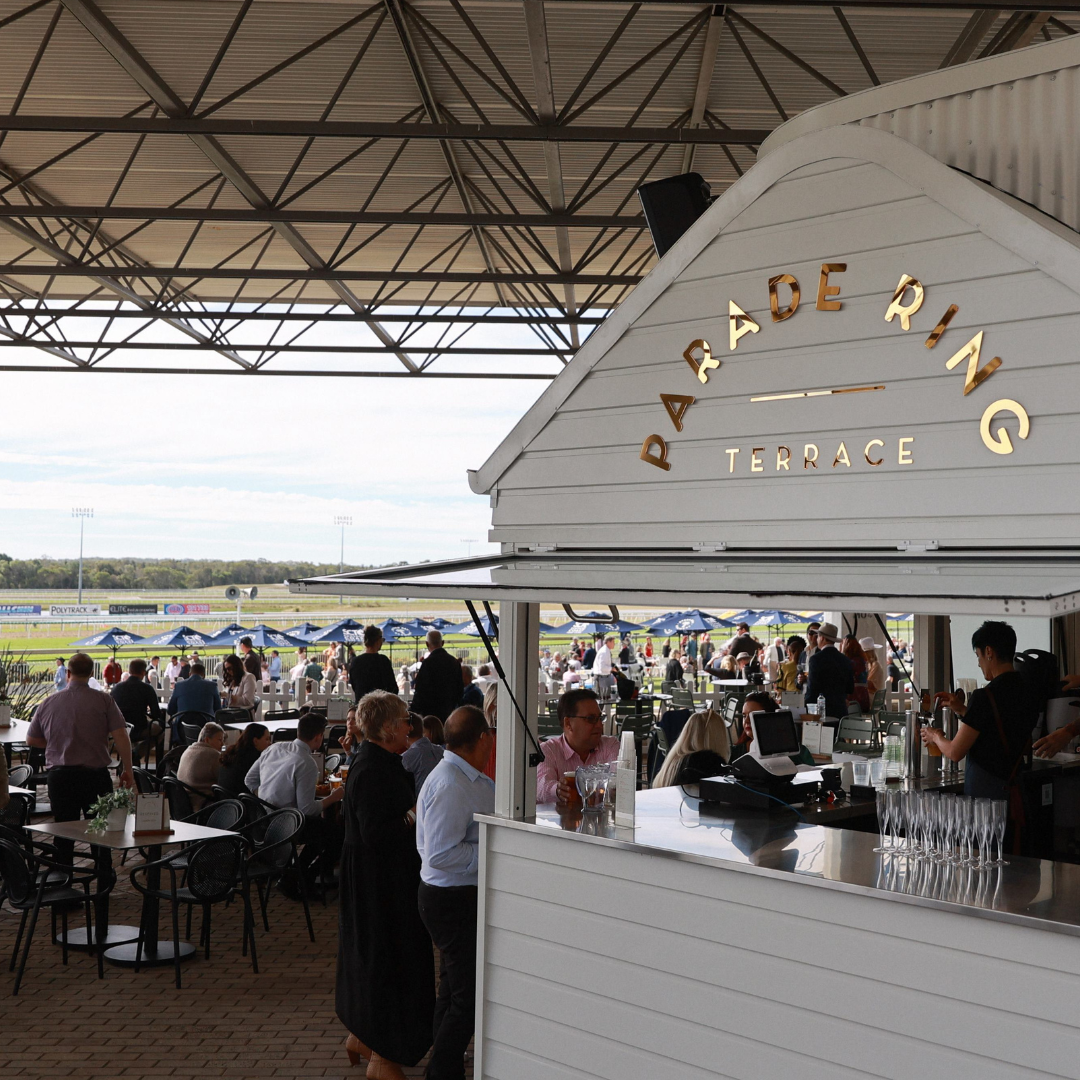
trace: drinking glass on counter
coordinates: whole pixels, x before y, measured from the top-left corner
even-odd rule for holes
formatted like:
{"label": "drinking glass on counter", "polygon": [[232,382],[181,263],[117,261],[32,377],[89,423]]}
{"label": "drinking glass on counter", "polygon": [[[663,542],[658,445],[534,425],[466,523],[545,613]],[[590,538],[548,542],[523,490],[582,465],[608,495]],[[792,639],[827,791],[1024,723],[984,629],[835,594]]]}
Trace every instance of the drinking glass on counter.
{"label": "drinking glass on counter", "polygon": [[874,851],[880,853],[892,851],[892,847],[889,843],[889,826],[891,821],[892,807],[887,789],[877,789],[876,794],[876,808],[879,831],[879,846],[875,847]]}
{"label": "drinking glass on counter", "polygon": [[975,827],[977,835],[979,850],[979,859],[976,866],[981,869],[988,867],[990,863],[990,839],[993,833],[992,800],[988,798],[975,798],[974,803]]}
{"label": "drinking glass on counter", "polygon": [[947,863],[952,861],[954,853],[956,828],[955,811],[956,798],[954,793],[943,792],[938,796],[939,804],[939,819],[941,843],[937,861]]}
{"label": "drinking glass on counter", "polygon": [[990,865],[997,867],[1010,865],[1003,857],[1003,844],[1008,815],[1008,802],[1004,799],[993,799],[991,803],[991,811],[993,832],[997,845],[997,857]]}
{"label": "drinking glass on counter", "polygon": [[974,806],[972,798],[965,795],[957,795],[957,802],[959,817],[959,827],[961,842],[961,857],[958,862],[962,865],[972,865],[974,861],[973,850],[973,844],[975,831]]}

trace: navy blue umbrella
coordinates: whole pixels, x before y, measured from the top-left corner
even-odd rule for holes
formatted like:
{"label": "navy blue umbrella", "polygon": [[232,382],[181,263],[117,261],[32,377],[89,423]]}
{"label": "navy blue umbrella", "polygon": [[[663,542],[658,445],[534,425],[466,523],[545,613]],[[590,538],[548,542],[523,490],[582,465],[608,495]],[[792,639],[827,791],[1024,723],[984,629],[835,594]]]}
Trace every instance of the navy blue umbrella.
{"label": "navy blue umbrella", "polygon": [[[471,618],[447,628],[445,632],[470,636],[480,636],[475,624]],[[498,617],[491,618],[485,615],[480,621],[485,633],[489,638],[498,639]]]}
{"label": "navy blue umbrella", "polygon": [[347,618],[333,623],[310,635],[306,640],[311,643],[339,643],[354,644],[363,642],[364,624],[351,618]]}
{"label": "navy blue umbrella", "polygon": [[321,629],[321,627],[309,621],[305,621],[295,626],[288,628],[283,632],[289,635],[309,641],[311,636],[317,634]]}
{"label": "navy blue umbrella", "polygon": [[590,635],[595,636],[603,634],[612,633],[622,634],[643,629],[641,625],[624,620],[612,621],[606,618],[600,613],[594,611],[585,614],[581,620],[571,622],[555,628],[552,632],[566,636]]}
{"label": "navy blue umbrella", "polygon": [[758,612],[754,625],[777,626],[807,622],[805,618],[799,615],[774,609]]}
{"label": "navy blue umbrella", "polygon": [[119,648],[141,645],[150,640],[129,633],[118,627],[114,626],[108,630],[95,634],[69,645],[74,648],[110,648],[114,652]]}
{"label": "navy blue umbrella", "polygon": [[[236,638],[236,642],[245,637],[250,638],[252,648],[261,653],[266,649],[303,647],[307,646],[307,640],[262,624],[258,624],[250,629],[239,633]],[[211,645],[219,644],[219,637],[212,639]]]}
{"label": "navy blue umbrella", "polygon": [[705,613],[697,608],[681,612],[671,613],[666,619],[649,627],[650,633],[665,637],[694,632],[703,632],[735,626],[736,623]]}
{"label": "navy blue umbrella", "polygon": [[222,646],[235,647],[239,639],[251,633],[250,629],[234,622],[214,633],[210,638],[208,643],[215,646]]}
{"label": "navy blue umbrella", "polygon": [[138,645],[147,647],[184,649],[190,647],[205,647],[212,641],[212,635],[202,633],[187,626],[180,626],[140,640]]}

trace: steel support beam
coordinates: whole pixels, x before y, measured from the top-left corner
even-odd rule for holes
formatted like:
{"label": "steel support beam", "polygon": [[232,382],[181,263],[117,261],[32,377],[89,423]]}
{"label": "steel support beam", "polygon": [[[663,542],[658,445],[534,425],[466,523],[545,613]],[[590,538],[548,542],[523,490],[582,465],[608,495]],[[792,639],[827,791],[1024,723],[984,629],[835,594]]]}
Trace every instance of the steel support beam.
{"label": "steel support beam", "polygon": [[[554,97],[544,0],[523,0],[525,22],[535,86],[538,118],[545,124],[553,124],[557,114]],[[566,200],[560,147],[557,141],[545,141],[543,146],[549,193],[549,202],[556,215],[566,209]],[[564,273],[571,273],[573,266],[573,259],[567,226],[558,226],[555,233],[559,268]],[[567,315],[574,315],[577,309],[574,286],[566,285],[564,293]],[[571,325],[571,340],[576,349],[580,342],[576,326]]]}
{"label": "steel support beam", "polygon": [[272,376],[314,378],[407,378],[485,380],[535,380],[552,381],[557,373],[482,372],[411,371],[407,370],[379,371],[278,369],[263,367],[242,369],[234,367],[217,369],[212,368],[123,366],[107,367],[97,366],[54,366],[0,363],[0,372],[86,372],[127,375],[140,374]]}
{"label": "steel support beam", "polygon": [[[102,46],[168,117],[177,118],[187,114],[187,106],[92,0],[61,0],[65,7]],[[254,209],[269,209],[270,200],[227,151],[211,135],[193,134],[188,137]],[[293,225],[284,223],[274,223],[275,232],[314,270],[325,269],[325,262]],[[327,278],[332,289],[351,308],[359,314],[366,313],[365,306],[342,281]],[[395,347],[397,357],[407,369],[416,370],[416,366],[406,353],[396,348],[394,340],[376,321],[367,324],[383,344]]]}
{"label": "steel support beam", "polygon": [[[679,130],[694,130],[700,128],[703,122],[720,42],[721,31],[725,21],[725,5],[716,3],[712,9],[706,28],[702,55],[695,88],[690,117],[685,128]],[[681,171],[685,173],[692,169],[696,143],[691,142],[684,148]]]}
{"label": "steel support beam", "polygon": [[228,136],[352,139],[411,139],[470,142],[562,142],[706,145],[758,145],[771,133],[772,128],[728,129],[571,124],[546,123],[541,125],[451,122],[386,122],[359,120],[258,119],[174,116],[33,115],[28,114],[0,114],[0,130],[39,132],[106,133],[197,136],[214,138]]}
{"label": "steel support beam", "polygon": [[[420,57],[405,20],[403,8],[399,0],[384,0],[387,9],[430,123],[437,124],[441,121],[440,109],[423,67]],[[445,137],[439,144],[450,175],[464,211],[471,214],[475,212],[473,201],[465,181],[465,177],[452,145]],[[472,231],[475,241],[490,274],[495,274],[499,271],[481,228],[473,226]],[[500,285],[496,287],[501,306],[509,306]]]}
{"label": "steel support beam", "polygon": [[[99,348],[117,351],[175,352],[215,351],[213,346],[187,341],[181,342],[122,340],[112,341],[67,339],[62,342],[15,334],[8,340],[0,339],[0,348],[36,346],[40,344],[65,346],[70,349],[92,349]],[[233,350],[246,353],[309,353],[315,355],[382,355],[395,352],[385,346],[357,345],[285,344],[251,343],[238,344],[230,343]],[[486,357],[524,356],[529,357],[553,357],[570,355],[576,350],[535,347],[481,347],[455,346],[445,347],[417,346],[417,350],[426,354]]]}
{"label": "steel support beam", "polygon": [[998,18],[998,10],[975,10],[949,50],[939,66],[942,69],[964,63],[971,59],[983,39]]}
{"label": "steel support beam", "polygon": [[[326,324],[361,325],[366,322],[365,318],[350,312],[299,310],[281,311],[240,309],[205,311],[156,308],[132,309],[65,307],[56,302],[43,307],[22,308],[16,303],[10,302],[6,305],[0,303],[0,316],[11,318],[83,319],[118,320],[138,320],[165,319],[186,316],[202,322],[296,322]],[[585,326],[597,326],[606,321],[606,316],[582,316],[490,315],[486,306],[483,313],[467,314],[447,314],[439,312],[404,314],[379,311],[377,317],[383,323],[448,325],[463,324],[473,325],[480,321],[486,326],[508,326],[531,325],[563,326],[570,322]],[[324,306],[328,301],[308,301],[308,306]]]}
{"label": "steel support beam", "polygon": [[277,223],[316,224],[388,225],[465,227],[470,226],[597,229],[621,227],[636,228],[645,226],[644,216],[632,214],[606,215],[569,214],[521,214],[385,211],[355,211],[347,209],[306,210],[289,208],[284,210],[186,206],[163,207],[100,205],[61,205],[51,203],[42,205],[0,204],[0,219],[47,220],[57,218],[81,218],[136,221],[236,222],[246,224],[273,224]]}
{"label": "steel support beam", "polygon": [[413,271],[405,269],[361,270],[321,268],[167,267],[119,267],[78,264],[43,265],[15,263],[0,265],[0,275],[14,278],[33,277],[64,277],[69,278],[170,280],[198,278],[204,280],[256,280],[384,283],[390,281],[448,284],[542,284],[560,286],[567,284],[594,285],[631,285],[641,281],[641,274],[548,274],[531,271]]}

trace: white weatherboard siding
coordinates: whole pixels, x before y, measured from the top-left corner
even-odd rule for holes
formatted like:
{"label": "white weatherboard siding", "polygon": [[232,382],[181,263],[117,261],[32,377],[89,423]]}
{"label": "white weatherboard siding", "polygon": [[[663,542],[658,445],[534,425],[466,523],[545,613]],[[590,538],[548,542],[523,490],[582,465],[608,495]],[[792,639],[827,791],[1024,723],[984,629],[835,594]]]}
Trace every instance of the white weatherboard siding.
{"label": "white weatherboard siding", "polygon": [[563,1080],[584,1076],[615,1080],[765,1080],[852,1080],[872,1077],[896,1080],[1016,1080],[1080,1076],[1080,939],[818,887],[792,880],[660,857],[627,848],[595,845],[509,826],[483,824],[485,891],[479,1001],[482,1076],[491,1080]]}
{"label": "white weatherboard siding", "polygon": [[1071,37],[866,90],[807,110],[776,130],[761,147],[759,160],[797,137],[840,124],[857,123],[887,131],[913,144],[939,160],[1008,192],[1074,228],[1080,227],[1080,177],[1074,135],[1080,111],[1080,37]]}
{"label": "white weatherboard siding", "polygon": [[[474,479],[474,488],[497,490],[491,539],[504,542],[615,544],[626,543],[821,544],[890,546],[900,540],[1002,546],[1073,543],[1080,530],[1075,508],[1060,494],[1076,484],[1080,450],[1072,433],[1080,402],[1080,370],[1074,361],[1080,325],[1080,250],[1061,226],[935,161],[892,135],[846,126],[804,137],[772,153],[718,201],[617,313],[625,321],[599,331]],[[1012,416],[997,417],[1013,434],[1014,454],[994,455],[982,443],[978,423],[991,401],[1016,398],[1031,416],[1031,436],[1021,442]],[[1003,366],[965,397],[966,362],[947,372],[945,362],[979,330],[985,331],[981,363],[999,355]],[[883,317],[902,273],[919,278],[927,295],[908,332]],[[769,315],[767,281],[782,272],[796,276],[803,298],[796,315],[775,325]],[[885,391],[751,404],[754,394],[884,384]],[[841,288],[841,311],[814,309],[821,263],[845,261],[848,270],[829,279]],[[682,357],[683,349],[703,337],[722,364],[702,387]],[[733,300],[762,326],[728,350],[728,300]],[[670,472],[638,460],[643,438],[655,432],[668,441]],[[679,434],[660,403],[660,393],[695,395]],[[922,344],[950,303],[960,310],[934,350]],[[871,469],[862,452],[873,437],[884,441],[882,466]],[[914,437],[912,465],[900,465],[898,439]],[[819,446],[818,469],[802,468],[805,443]],[[790,471],[776,470],[777,446],[793,451]],[[842,439],[853,464],[831,467]],[[753,448],[762,448],[763,472],[750,473]],[[739,447],[734,474],[724,451]]]}

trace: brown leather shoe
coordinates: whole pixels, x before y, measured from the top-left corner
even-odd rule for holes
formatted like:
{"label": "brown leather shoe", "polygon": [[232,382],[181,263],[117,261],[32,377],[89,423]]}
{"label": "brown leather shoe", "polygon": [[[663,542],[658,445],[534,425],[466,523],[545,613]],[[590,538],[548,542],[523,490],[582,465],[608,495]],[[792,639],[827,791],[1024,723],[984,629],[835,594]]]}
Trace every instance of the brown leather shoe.
{"label": "brown leather shoe", "polygon": [[382,1057],[373,1051],[366,1071],[366,1080],[407,1080],[400,1066],[396,1063]]}
{"label": "brown leather shoe", "polygon": [[345,1044],[345,1048],[352,1066],[355,1066],[370,1059],[372,1055],[370,1048],[365,1045],[359,1038],[354,1035],[350,1034],[347,1039]]}

